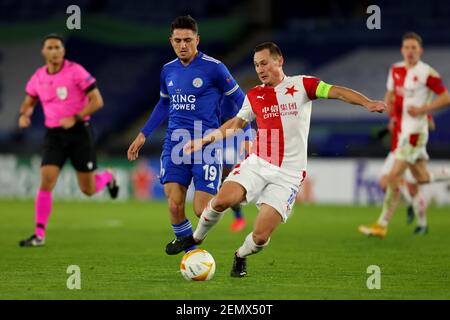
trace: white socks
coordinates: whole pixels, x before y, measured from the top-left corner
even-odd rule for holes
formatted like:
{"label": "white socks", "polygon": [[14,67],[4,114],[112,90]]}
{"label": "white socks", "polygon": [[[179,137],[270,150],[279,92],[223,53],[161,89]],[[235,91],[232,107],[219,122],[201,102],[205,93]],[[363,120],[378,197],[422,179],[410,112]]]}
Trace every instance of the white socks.
{"label": "white socks", "polygon": [[223,216],[224,212],[215,211],[212,207],[211,204],[214,199],[214,197],[208,204],[202,213],[199,219],[196,229],[193,234],[194,239],[198,240],[203,241],[209,231]]}
{"label": "white socks", "polygon": [[270,237],[269,239],[265,244],[261,245],[257,245],[253,240],[253,232],[249,234],[248,234],[244,241],[244,242],[241,247],[237,250],[237,256],[241,258],[244,258],[252,254],[254,254],[262,250],[269,244],[270,240]]}
{"label": "white socks", "polygon": [[403,184],[400,189],[401,193],[407,204],[412,206],[416,217],[417,219],[417,223],[418,225],[423,227],[427,225],[426,216],[426,201],[421,189],[420,188],[415,196],[412,196],[409,191],[407,184]]}
{"label": "white socks", "polygon": [[427,226],[426,211],[426,202],[425,198],[422,193],[420,189],[419,192],[412,199],[412,204],[415,215],[416,213],[417,221],[417,225],[423,227]]}
{"label": "white socks", "polygon": [[399,191],[395,191],[391,188],[393,187],[388,186],[385,196],[383,206],[382,212],[377,222],[380,225],[386,228],[397,206],[400,199],[400,193]]}
{"label": "white socks", "polygon": [[413,205],[413,199],[411,195],[410,194],[408,186],[406,182],[404,182],[400,187],[400,191],[402,196],[407,203],[409,205]]}

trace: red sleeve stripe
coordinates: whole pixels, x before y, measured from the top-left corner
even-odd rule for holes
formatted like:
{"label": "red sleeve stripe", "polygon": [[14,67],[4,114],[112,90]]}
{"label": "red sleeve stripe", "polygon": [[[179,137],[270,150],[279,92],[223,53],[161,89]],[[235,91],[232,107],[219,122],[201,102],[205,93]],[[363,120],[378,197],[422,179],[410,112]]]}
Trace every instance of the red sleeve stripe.
{"label": "red sleeve stripe", "polygon": [[432,75],[428,76],[426,83],[427,87],[432,90],[435,94],[439,95],[446,91],[446,88],[442,81],[443,80],[439,77],[431,76]]}
{"label": "red sleeve stripe", "polygon": [[310,100],[314,100],[317,99],[316,92],[318,86],[320,82],[320,79],[315,77],[304,77],[303,80],[303,85],[307,94],[307,95]]}

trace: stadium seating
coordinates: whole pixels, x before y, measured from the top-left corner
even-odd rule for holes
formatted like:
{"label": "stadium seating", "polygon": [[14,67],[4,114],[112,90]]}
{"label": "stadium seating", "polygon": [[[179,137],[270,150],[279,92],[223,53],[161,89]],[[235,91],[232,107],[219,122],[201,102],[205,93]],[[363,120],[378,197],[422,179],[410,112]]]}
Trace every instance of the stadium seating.
{"label": "stadium seating", "polygon": [[[246,12],[239,12],[243,1],[197,1],[188,3],[172,0],[160,2],[153,1],[83,0],[76,3],[83,8],[84,17],[97,28],[69,34],[67,43],[68,57],[82,64],[97,77],[106,102],[105,107],[94,117],[96,132],[104,152],[114,153],[124,149],[129,139],[148,116],[158,97],[158,76],[162,65],[174,56],[167,42],[168,24],[176,14],[189,13],[199,19],[202,38],[200,49],[225,61],[243,88],[247,89],[257,83],[253,68],[251,49],[241,52],[236,60],[235,48],[242,45],[252,49],[255,43],[249,43],[257,30],[246,18]],[[421,33],[425,40],[426,52],[423,58],[439,70],[446,84],[450,86],[450,67],[445,62],[450,53],[450,19],[450,2],[402,0],[393,2],[384,0],[377,3],[383,10],[381,30],[369,31],[364,27],[368,16],[361,5],[344,2],[324,1],[304,3],[289,3],[292,10],[281,10],[285,0],[272,3],[272,30],[266,35],[279,44],[287,58],[286,71],[290,74],[300,73],[317,75],[328,82],[349,86],[379,100],[383,97],[387,69],[391,63],[400,60],[398,52],[399,40],[403,32],[413,29]],[[38,51],[39,40],[34,33],[32,42],[28,40],[34,28],[18,28],[17,26],[41,23],[64,13],[71,1],[59,1],[57,5],[50,0],[24,1],[0,1],[0,20],[16,26],[15,40],[2,45],[0,51],[0,64],[5,63],[10,55],[19,55],[24,63],[14,67],[17,72],[13,74],[3,67],[8,76],[0,73],[0,148],[5,151],[17,152],[17,141],[21,141],[20,152],[38,152],[42,133],[42,112],[36,110],[33,129],[20,134],[15,126],[17,109],[23,94],[23,87],[32,69],[39,65],[39,56],[29,53]],[[384,155],[386,148],[376,140],[376,132],[385,126],[386,116],[373,116],[356,108],[338,103],[316,102],[312,119],[310,152],[323,156],[341,156]],[[437,114],[436,121],[439,130],[431,135],[429,149],[433,156],[449,156],[450,148],[442,148],[443,143],[450,140],[450,132],[446,125],[450,120],[450,112],[445,111]],[[165,131],[163,127],[155,132],[155,137],[145,147],[151,151],[158,151]],[[0,27],[0,39],[10,39],[7,29]],[[20,41],[24,46],[21,53],[15,53],[21,47],[10,44]],[[226,58],[234,53],[233,64],[229,64]],[[41,24],[38,30],[46,30]]]}

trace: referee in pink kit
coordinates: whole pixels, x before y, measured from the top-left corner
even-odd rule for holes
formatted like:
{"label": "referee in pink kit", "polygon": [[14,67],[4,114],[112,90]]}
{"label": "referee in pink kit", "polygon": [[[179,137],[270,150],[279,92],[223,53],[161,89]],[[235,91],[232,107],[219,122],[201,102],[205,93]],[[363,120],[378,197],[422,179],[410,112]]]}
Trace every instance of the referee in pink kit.
{"label": "referee in pink kit", "polygon": [[20,241],[20,246],[28,247],[35,246],[41,246],[45,244],[45,231],[52,207],[52,191],[56,184],[60,171],[68,157],[77,172],[78,183],[81,191],[87,196],[91,196],[107,187],[112,199],[117,198],[119,189],[112,172],[95,173],[96,167],[96,158],[94,140],[91,126],[89,122],[90,116],[103,106],[103,99],[97,87],[95,78],[91,75],[80,65],[64,58],[65,54],[64,42],[61,36],[54,34],[50,34],[43,39],[42,54],[47,64],[39,69],[32,75],[26,86],[26,95],[20,109],[19,128],[28,128],[31,123],[30,117],[39,98],[41,102],[47,129],[42,157],[40,186],[37,192],[35,200],[35,233],[27,239]]}

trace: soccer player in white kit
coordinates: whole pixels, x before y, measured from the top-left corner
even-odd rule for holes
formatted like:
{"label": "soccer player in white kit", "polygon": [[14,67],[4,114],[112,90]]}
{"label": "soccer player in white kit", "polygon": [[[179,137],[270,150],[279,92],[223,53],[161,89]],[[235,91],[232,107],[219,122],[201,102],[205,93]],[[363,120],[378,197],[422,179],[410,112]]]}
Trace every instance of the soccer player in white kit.
{"label": "soccer player in white kit", "polygon": [[[407,205],[407,224],[411,224],[416,216],[417,218],[417,225],[414,231],[414,234],[423,234],[427,230],[426,207],[426,200],[421,187],[411,173],[409,169],[407,169],[400,185],[400,191],[403,198]],[[402,111],[398,104],[395,104],[395,101],[389,101],[391,96],[389,90],[386,94],[385,102],[390,110],[389,115],[389,122],[387,130],[391,133],[391,148],[385,160],[381,171],[380,186],[383,192],[386,192],[389,180],[389,174],[395,161],[395,151],[397,147],[400,133],[401,123],[401,118],[398,114]],[[435,130],[435,124],[432,116],[428,114],[429,131]]]}
{"label": "soccer player in white kit", "polygon": [[372,112],[384,112],[385,102],[370,100],[358,92],[346,88],[329,85],[314,77],[300,76],[286,76],[283,71],[284,60],[280,48],[270,41],[256,46],[254,56],[254,63],[257,74],[262,83],[249,91],[238,114],[219,128],[202,138],[188,142],[184,148],[185,152],[193,152],[201,150],[202,146],[231,135],[234,131],[242,128],[248,123],[256,119],[258,129],[255,143],[251,155],[235,167],[224,183],[218,194],[210,201],[201,216],[193,236],[187,237],[175,251],[180,252],[193,244],[197,244],[204,240],[209,229],[219,221],[227,208],[239,203],[254,202],[259,208],[259,212],[252,232],[248,235],[240,248],[236,251],[231,276],[236,277],[246,276],[246,257],[260,251],[268,245],[272,233],[278,225],[288,219],[300,186],[306,175],[307,145],[312,104],[312,100],[319,98],[338,99],[349,103],[363,106]]}
{"label": "soccer player in white kit", "polygon": [[[391,99],[395,101],[396,108],[399,108],[400,132],[398,145],[395,151],[395,160],[389,175],[389,181],[384,200],[382,212],[377,222],[369,226],[362,225],[357,229],[363,234],[382,238],[386,237],[388,224],[398,204],[400,196],[400,184],[405,171],[409,168],[416,181],[421,184],[450,180],[450,170],[445,167],[431,173],[428,169],[427,164],[429,157],[426,150],[426,146],[428,139],[428,123],[427,114],[437,109],[442,108],[450,104],[450,96],[439,75],[432,67],[420,60],[423,52],[421,37],[415,33],[409,32],[403,36],[401,51],[404,61],[394,64],[390,70],[390,74],[388,78],[388,93]],[[426,233],[428,229],[426,225],[415,233]],[[438,97],[432,100],[433,93]]]}

